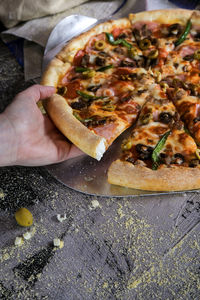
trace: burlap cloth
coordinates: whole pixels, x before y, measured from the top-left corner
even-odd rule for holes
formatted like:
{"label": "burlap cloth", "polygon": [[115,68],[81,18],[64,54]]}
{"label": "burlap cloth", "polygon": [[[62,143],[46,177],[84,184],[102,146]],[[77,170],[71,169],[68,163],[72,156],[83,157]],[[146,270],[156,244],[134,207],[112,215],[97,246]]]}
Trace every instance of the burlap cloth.
{"label": "burlap cloth", "polygon": [[105,18],[111,16],[120,6],[122,7],[118,12],[119,17],[128,13],[140,10],[171,7],[175,7],[166,0],[118,0],[99,0],[94,1],[78,0],[14,0],[1,0],[0,5],[0,20],[8,27],[14,26],[21,21],[26,21],[5,31],[0,35],[5,42],[9,42],[17,37],[21,37],[25,39],[24,46],[24,70],[25,80],[34,79],[39,80],[42,70],[42,62],[45,45],[52,30],[58,22],[67,16],[74,14],[79,14],[96,18],[97,19]]}

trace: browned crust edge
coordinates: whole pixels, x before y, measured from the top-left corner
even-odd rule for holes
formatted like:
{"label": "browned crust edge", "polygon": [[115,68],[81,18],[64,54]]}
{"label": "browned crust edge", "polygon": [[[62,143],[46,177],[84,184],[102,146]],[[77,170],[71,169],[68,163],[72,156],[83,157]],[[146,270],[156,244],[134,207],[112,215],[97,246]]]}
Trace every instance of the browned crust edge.
{"label": "browned crust edge", "polygon": [[151,191],[176,191],[185,190],[200,189],[200,167],[194,168],[185,167],[177,166],[167,167],[163,167],[157,170],[152,170],[146,167],[130,164],[132,163],[122,161],[118,159],[112,163],[108,171],[108,183],[123,186],[136,189]]}
{"label": "browned crust edge", "polygon": [[83,151],[92,157],[100,160],[107,147],[105,138],[99,136],[92,132],[73,116],[72,108],[68,104],[66,100],[60,95],[55,94],[47,99],[44,104],[46,110],[58,129],[74,144]]}
{"label": "browned crust edge", "polygon": [[160,22],[164,24],[176,23],[177,22],[183,24],[185,24],[190,17],[191,17],[193,12],[197,13],[196,12],[196,11],[184,9],[160,9],[162,10],[158,10],[146,11],[134,14],[131,14],[130,13],[129,18],[132,24],[133,23],[139,21],[147,21],[154,22],[152,21]]}

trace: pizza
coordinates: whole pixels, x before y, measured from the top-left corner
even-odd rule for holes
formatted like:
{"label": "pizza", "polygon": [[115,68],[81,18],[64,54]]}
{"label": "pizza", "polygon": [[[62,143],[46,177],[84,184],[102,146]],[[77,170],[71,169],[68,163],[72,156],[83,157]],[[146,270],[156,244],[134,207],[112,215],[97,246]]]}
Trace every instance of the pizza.
{"label": "pizza", "polygon": [[130,14],[128,18],[107,21],[76,37],[63,48],[50,63],[42,78],[42,84],[56,86],[57,93],[45,101],[45,107],[47,112],[60,131],[73,143],[88,155],[99,160],[114,140],[128,128],[132,128],[130,135],[121,145],[121,156],[112,163],[108,171],[108,183],[138,189],[157,191],[171,191],[195,189],[200,188],[200,50],[200,12],[178,9],[176,10],[164,10],[148,11],[135,14]]}

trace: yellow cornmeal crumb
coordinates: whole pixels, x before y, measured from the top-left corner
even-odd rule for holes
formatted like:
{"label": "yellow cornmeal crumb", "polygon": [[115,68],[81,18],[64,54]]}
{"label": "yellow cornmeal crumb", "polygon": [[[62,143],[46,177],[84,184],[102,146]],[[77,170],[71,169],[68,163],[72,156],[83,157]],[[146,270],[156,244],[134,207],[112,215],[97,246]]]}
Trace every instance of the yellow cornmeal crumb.
{"label": "yellow cornmeal crumb", "polygon": [[2,256],[3,260],[8,260],[10,257],[11,256],[7,253],[6,253]]}
{"label": "yellow cornmeal crumb", "polygon": [[130,227],[133,223],[133,219],[130,217],[125,223],[126,229]]}
{"label": "yellow cornmeal crumb", "polygon": [[132,279],[132,281],[130,280],[131,281],[128,285],[127,287],[128,289],[132,289],[137,288],[137,286],[143,282],[147,283],[151,281],[151,275],[152,277],[155,273],[155,269],[154,265],[148,270],[144,271],[144,273],[137,279],[136,280]]}
{"label": "yellow cornmeal crumb", "polygon": [[98,201],[99,200],[92,200],[91,202],[91,206],[88,207],[90,208],[88,209],[93,210],[99,207],[100,205]]}
{"label": "yellow cornmeal crumb", "polygon": [[107,288],[108,286],[108,282],[104,282],[103,284],[103,288]]}
{"label": "yellow cornmeal crumb", "polygon": [[5,194],[1,188],[0,189],[0,199],[4,200],[5,198]]}
{"label": "yellow cornmeal crumb", "polygon": [[119,210],[118,208],[117,212],[120,218],[124,217],[125,215],[122,210],[122,206],[123,205],[119,204]]}
{"label": "yellow cornmeal crumb", "polygon": [[64,241],[62,240],[61,239],[59,248],[62,249],[64,246]]}

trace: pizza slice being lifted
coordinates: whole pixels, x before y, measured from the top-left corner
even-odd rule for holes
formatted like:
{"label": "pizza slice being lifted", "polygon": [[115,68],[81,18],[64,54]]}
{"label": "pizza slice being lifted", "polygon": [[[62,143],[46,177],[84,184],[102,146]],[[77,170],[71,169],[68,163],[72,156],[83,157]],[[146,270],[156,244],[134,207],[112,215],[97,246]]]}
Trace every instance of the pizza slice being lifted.
{"label": "pizza slice being lifted", "polygon": [[[42,83],[46,85],[53,85],[57,87],[57,93],[47,101],[46,106],[48,113],[58,128],[77,146],[86,153],[99,160],[105,151],[116,138],[136,121],[139,112],[147,96],[147,85],[154,80],[143,67],[137,67],[133,60],[129,58],[128,53],[135,41],[130,27],[130,23],[128,19],[120,19],[122,20],[111,21],[97,26],[89,32],[83,34],[67,45],[50,64],[46,72],[43,77]],[[110,38],[116,36],[125,36],[126,40],[121,38],[122,43],[116,44],[111,43]]]}

